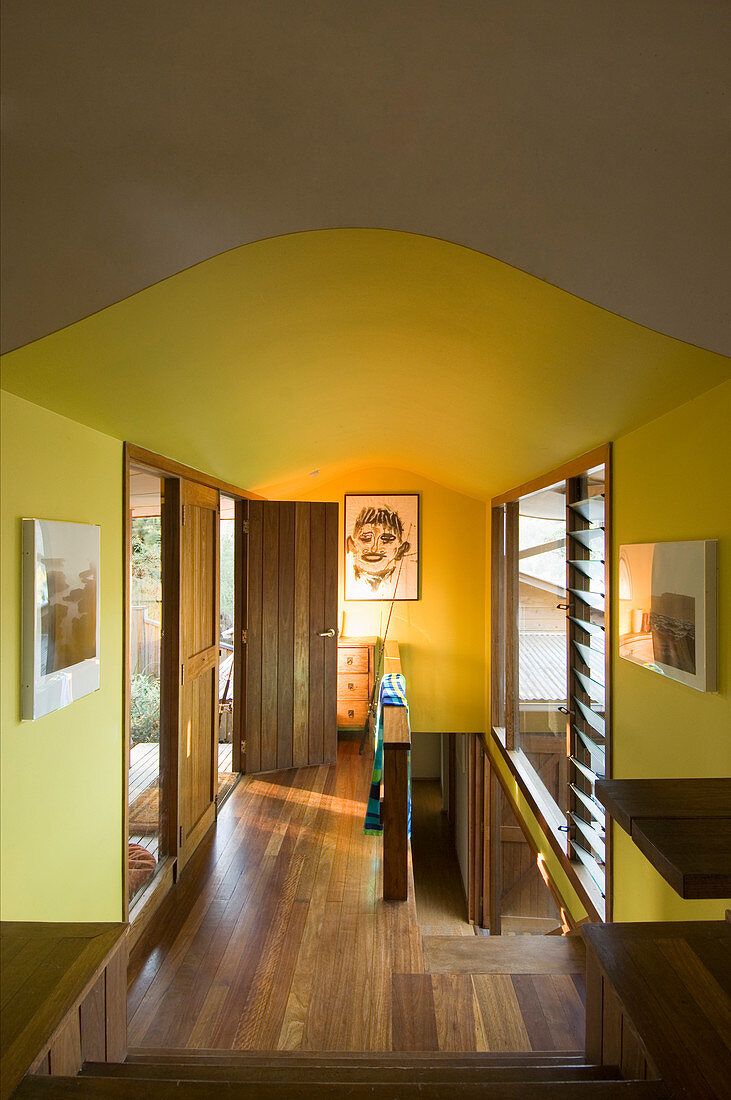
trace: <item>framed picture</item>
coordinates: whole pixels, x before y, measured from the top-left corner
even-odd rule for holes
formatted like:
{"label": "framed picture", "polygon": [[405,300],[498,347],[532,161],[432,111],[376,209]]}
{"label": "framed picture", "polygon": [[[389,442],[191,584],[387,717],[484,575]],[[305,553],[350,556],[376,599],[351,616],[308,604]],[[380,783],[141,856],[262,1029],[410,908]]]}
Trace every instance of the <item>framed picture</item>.
{"label": "framed picture", "polygon": [[701,691],[716,691],[716,610],[717,540],[694,541],[624,545],[620,547],[619,568],[619,656]]}
{"label": "framed picture", "polygon": [[100,685],[100,530],[98,526],[79,523],[22,519],[23,551],[22,718],[35,719],[57,710],[98,689]]}
{"label": "framed picture", "polygon": [[401,494],[346,494],[345,499],[345,600],[415,600],[419,598],[419,495],[415,493]]}

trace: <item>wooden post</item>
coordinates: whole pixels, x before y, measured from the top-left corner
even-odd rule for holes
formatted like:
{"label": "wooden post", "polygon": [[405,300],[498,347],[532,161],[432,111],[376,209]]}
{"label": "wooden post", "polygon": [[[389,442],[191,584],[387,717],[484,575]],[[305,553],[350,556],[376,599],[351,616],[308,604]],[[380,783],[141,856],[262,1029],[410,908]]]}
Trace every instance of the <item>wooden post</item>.
{"label": "wooden post", "polygon": [[[387,705],[383,709],[384,762],[383,769],[384,792],[383,807],[383,895],[386,900],[405,901],[408,896],[408,751],[411,745],[406,707]],[[386,642],[384,653],[384,665],[386,673],[401,673],[401,664],[398,642]]]}
{"label": "wooden post", "polygon": [[[383,810],[384,820],[383,843],[383,895],[386,900],[407,901],[408,892],[408,744],[387,744],[384,740],[384,799]],[[403,708],[384,708],[394,710]]]}

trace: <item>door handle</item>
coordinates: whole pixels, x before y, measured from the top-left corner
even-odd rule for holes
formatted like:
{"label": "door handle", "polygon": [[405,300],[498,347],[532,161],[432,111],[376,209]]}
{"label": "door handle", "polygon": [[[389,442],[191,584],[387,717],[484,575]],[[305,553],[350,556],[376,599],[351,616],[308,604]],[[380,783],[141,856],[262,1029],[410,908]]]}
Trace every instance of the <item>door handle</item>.
{"label": "door handle", "polygon": [[329,630],[323,632],[319,632],[319,636],[323,638],[330,638],[335,637],[336,632],[334,628],[330,628]]}

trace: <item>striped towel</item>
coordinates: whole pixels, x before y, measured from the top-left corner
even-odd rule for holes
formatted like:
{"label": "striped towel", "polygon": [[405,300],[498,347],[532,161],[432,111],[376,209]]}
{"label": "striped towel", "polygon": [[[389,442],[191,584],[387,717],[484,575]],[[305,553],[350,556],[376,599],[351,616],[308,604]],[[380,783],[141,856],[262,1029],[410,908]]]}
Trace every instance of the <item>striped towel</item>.
{"label": "striped towel", "polygon": [[[383,831],[381,791],[383,775],[383,705],[402,706],[408,708],[405,690],[405,677],[401,674],[384,674],[380,683],[375,735],[375,745],[374,764],[364,826],[364,835],[382,836]],[[409,749],[408,756],[408,836],[411,830],[411,766]]]}

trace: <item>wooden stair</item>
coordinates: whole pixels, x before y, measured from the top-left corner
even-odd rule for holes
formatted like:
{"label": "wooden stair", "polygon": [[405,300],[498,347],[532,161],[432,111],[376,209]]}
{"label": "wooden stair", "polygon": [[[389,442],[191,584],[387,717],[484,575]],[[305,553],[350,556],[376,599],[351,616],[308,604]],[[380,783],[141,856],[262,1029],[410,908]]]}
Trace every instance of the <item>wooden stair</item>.
{"label": "wooden stair", "polygon": [[587,1065],[582,1057],[572,1053],[538,1054],[450,1054],[420,1053],[339,1054],[181,1050],[132,1052],[125,1063],[86,1063],[79,1077],[27,1076],[13,1095],[13,1100],[63,1100],[70,1098],[108,1100],[143,1097],[155,1100],[316,1100],[320,1097],[340,1097],[358,1100],[376,1096],[380,1100],[442,1100],[446,1097],[502,1100],[668,1100],[669,1095],[660,1081],[622,1081],[613,1067]]}

